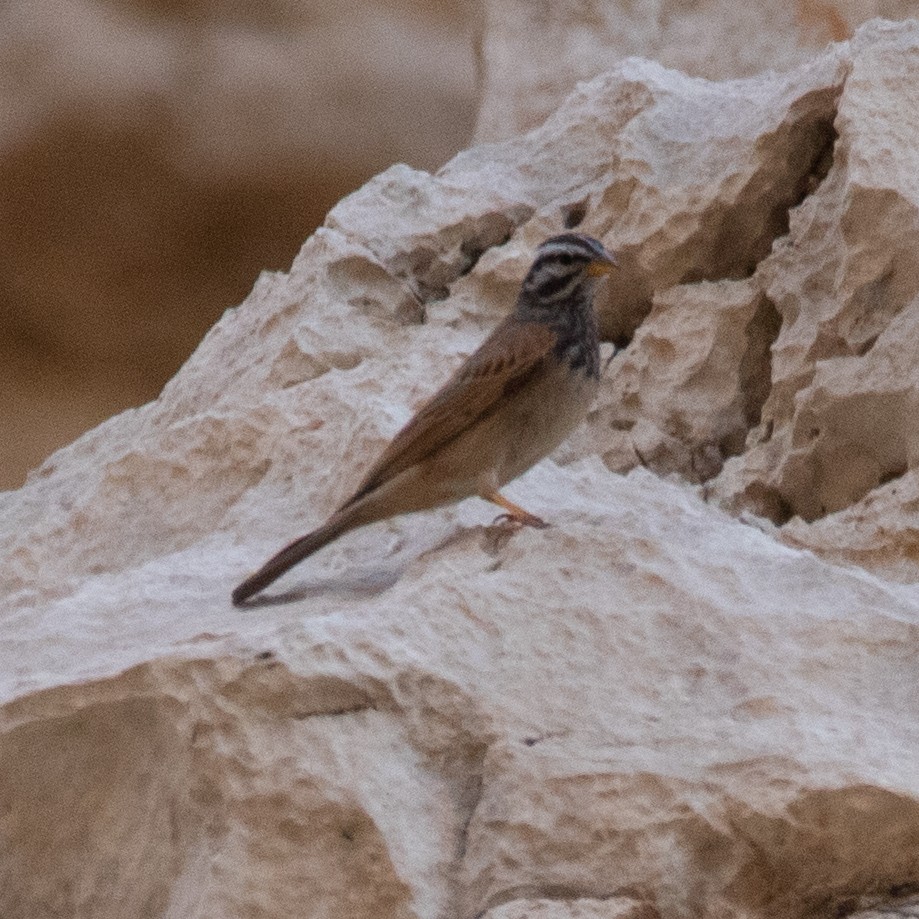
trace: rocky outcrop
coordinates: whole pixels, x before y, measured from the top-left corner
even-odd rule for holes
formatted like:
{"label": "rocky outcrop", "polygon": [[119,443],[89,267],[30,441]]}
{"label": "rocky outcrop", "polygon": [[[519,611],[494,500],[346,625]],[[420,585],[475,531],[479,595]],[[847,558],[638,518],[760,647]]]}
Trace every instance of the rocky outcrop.
{"label": "rocky outcrop", "polygon": [[[919,855],[916,556],[911,543],[917,487],[912,434],[915,216],[913,188],[919,25],[873,24],[795,71],[717,84],[633,59],[584,85],[531,134],[464,152],[435,175],[395,166],[337,205],[285,274],[264,274],[243,305],[225,315],[156,402],[115,418],[52,457],[20,492],[0,496],[3,642],[0,646],[0,916],[613,918],[915,916]],[[576,225],[619,251],[623,267],[599,301],[608,367],[598,403],[582,430],[507,491],[554,526],[508,534],[477,501],[352,533],[293,571],[260,606],[231,608],[228,590],[283,542],[316,524],[343,499],[387,440],[507,309],[535,246],[546,234]]]}
{"label": "rocky outcrop", "polygon": [[536,127],[561,103],[578,81],[591,79],[630,55],[654,59],[690,75],[720,80],[751,76],[770,70],[787,70],[809,60],[829,43],[849,39],[857,26],[874,17],[899,19],[917,15],[919,8],[913,0],[793,0],[763,0],[757,3],[736,3],[729,0],[708,0],[704,3],[668,2],[664,0],[561,0],[537,6],[524,0],[486,0],[479,55],[483,99],[477,119],[476,138],[481,141],[496,141]]}

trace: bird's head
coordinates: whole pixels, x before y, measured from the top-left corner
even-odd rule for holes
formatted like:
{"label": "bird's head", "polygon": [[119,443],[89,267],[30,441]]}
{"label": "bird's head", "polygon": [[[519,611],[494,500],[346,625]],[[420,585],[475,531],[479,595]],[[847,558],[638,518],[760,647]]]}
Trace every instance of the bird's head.
{"label": "bird's head", "polygon": [[569,301],[582,300],[584,293],[589,293],[592,281],[609,273],[618,265],[615,258],[596,238],[576,233],[567,233],[548,238],[538,247],[536,256],[522,285],[521,298],[544,308],[557,307]]}

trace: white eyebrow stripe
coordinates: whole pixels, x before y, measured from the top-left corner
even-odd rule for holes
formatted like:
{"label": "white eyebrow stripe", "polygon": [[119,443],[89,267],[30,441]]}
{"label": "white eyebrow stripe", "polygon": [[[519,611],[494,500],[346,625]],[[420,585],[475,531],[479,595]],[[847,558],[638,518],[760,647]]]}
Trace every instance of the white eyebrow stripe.
{"label": "white eyebrow stripe", "polygon": [[562,255],[566,255],[592,260],[604,257],[604,254],[592,246],[584,242],[563,241],[559,242],[549,241],[538,247],[538,261],[545,257],[556,258]]}

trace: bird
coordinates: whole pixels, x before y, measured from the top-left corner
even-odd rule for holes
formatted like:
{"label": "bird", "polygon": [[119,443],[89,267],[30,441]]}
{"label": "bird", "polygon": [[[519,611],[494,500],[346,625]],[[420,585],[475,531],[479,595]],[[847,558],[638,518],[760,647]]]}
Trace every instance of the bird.
{"label": "bird", "polygon": [[546,522],[505,498],[499,490],[554,450],[586,416],[596,394],[600,377],[599,342],[593,299],[596,282],[618,266],[616,258],[596,238],[571,231],[543,240],[520,287],[515,307],[447,381],[398,432],[351,495],[321,526],[287,545],[232,591],[231,600],[238,607],[300,562],[350,530],[398,515],[431,509],[476,495],[504,509],[502,516],[509,524],[545,528]]}

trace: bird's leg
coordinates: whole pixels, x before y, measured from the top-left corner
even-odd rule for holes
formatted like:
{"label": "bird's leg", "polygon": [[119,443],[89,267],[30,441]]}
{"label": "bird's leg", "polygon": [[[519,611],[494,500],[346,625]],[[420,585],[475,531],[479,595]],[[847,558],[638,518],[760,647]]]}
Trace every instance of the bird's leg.
{"label": "bird's leg", "polygon": [[482,493],[480,497],[503,508],[507,512],[496,518],[495,523],[504,520],[518,524],[541,529],[549,525],[540,518],[530,513],[507,499],[496,490]]}

